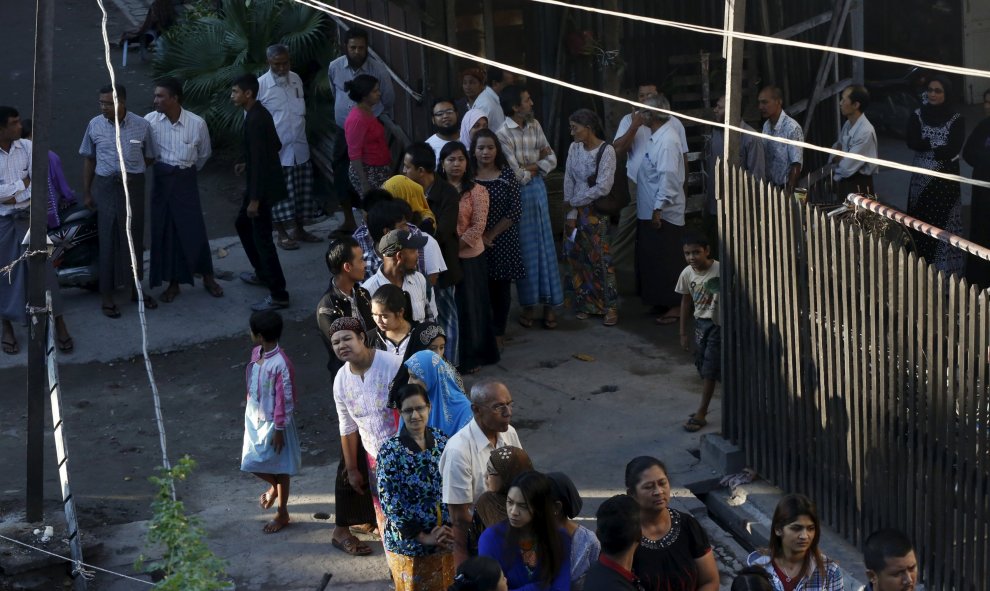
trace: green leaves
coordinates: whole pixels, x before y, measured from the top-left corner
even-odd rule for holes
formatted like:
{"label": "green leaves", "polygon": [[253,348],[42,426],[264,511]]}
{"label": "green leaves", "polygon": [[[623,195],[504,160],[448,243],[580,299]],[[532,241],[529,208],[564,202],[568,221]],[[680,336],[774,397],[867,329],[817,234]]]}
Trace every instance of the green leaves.
{"label": "green leaves", "polygon": [[333,23],[324,13],[288,0],[225,0],[218,15],[200,7],[187,12],[191,17],[171,29],[160,42],[153,66],[156,77],[173,76],[184,82],[184,107],[206,118],[215,144],[236,140],[242,124],[243,114],[228,101],[232,79],[249,72],[259,76],[268,70],[266,55],[267,47],[278,42],[289,47],[293,68],[302,78],[306,88],[308,128],[311,133],[327,132],[333,124],[333,116],[325,117],[331,100],[326,72],[329,63],[337,54],[333,40]]}
{"label": "green leaves", "polygon": [[169,470],[159,469],[159,475],[148,479],[159,488],[152,506],[153,514],[147,534],[147,544],[157,549],[165,548],[161,559],[148,563],[143,555],[135,564],[136,569],[160,572],[164,577],[154,588],[171,591],[218,591],[232,588],[225,574],[223,561],[216,557],[205,543],[206,533],[198,518],[186,516],[184,504],[171,496],[173,486],[176,481],[185,481],[195,467],[195,462],[188,456],[184,456]]}

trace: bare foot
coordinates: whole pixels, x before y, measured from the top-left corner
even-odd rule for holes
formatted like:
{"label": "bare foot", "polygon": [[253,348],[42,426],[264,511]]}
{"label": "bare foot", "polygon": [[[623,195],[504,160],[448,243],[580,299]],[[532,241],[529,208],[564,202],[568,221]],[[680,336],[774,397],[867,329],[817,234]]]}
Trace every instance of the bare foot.
{"label": "bare foot", "polygon": [[259,499],[259,504],[262,509],[270,509],[274,504],[278,497],[277,492],[274,487],[270,487],[266,492],[262,493]]}
{"label": "bare foot", "polygon": [[289,518],[288,514],[280,509],[276,517],[266,524],[263,529],[264,533],[276,533],[289,524]]}

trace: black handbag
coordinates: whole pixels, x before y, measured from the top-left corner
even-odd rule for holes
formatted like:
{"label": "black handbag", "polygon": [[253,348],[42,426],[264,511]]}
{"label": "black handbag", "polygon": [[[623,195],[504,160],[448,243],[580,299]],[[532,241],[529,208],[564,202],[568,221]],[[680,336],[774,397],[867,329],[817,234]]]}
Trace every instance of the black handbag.
{"label": "black handbag", "polygon": [[[594,208],[599,214],[611,216],[618,216],[623,208],[625,208],[630,202],[630,197],[628,191],[624,187],[620,187],[614,180],[610,192],[595,200],[592,204]],[[594,175],[589,176],[587,180],[589,187],[594,187],[597,183],[602,158],[607,146],[611,145],[610,142],[605,141],[601,147],[596,158],[596,165]],[[617,165],[615,175],[617,179],[620,173],[619,167]]]}

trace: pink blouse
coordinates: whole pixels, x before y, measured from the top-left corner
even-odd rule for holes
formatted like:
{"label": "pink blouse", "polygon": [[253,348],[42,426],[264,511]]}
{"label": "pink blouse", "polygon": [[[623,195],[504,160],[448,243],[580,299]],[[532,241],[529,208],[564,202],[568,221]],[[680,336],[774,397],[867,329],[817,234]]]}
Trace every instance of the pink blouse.
{"label": "pink blouse", "polygon": [[462,194],[459,203],[459,209],[456,229],[459,237],[463,242],[459,247],[459,258],[474,258],[484,253],[485,248],[482,237],[487,221],[490,197],[488,191],[479,184],[475,184],[468,194]]}

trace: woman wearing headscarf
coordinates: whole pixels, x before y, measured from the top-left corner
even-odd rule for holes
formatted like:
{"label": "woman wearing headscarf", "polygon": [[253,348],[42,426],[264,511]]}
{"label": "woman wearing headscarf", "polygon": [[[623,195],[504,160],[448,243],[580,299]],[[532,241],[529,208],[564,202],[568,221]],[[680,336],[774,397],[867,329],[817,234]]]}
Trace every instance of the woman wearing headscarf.
{"label": "woman wearing headscarf", "polygon": [[456,370],[441,356],[429,350],[414,353],[400,368],[390,389],[390,397],[394,398],[400,388],[408,383],[418,384],[426,390],[431,406],[428,426],[438,428],[450,438],[473,419],[470,401],[466,395],[462,381]]}
{"label": "woman wearing headscarf", "polygon": [[596,535],[590,530],[578,524],[574,519],[581,511],[583,502],[574,484],[568,476],[559,472],[552,472],[546,474],[551,482],[553,491],[559,510],[557,517],[559,526],[564,529],[571,538],[571,553],[570,557],[571,579],[571,591],[582,591],[584,587],[585,575],[592,564],[598,561],[601,545]]}
{"label": "woman wearing headscarf", "polygon": [[[983,181],[990,181],[990,88],[983,95],[983,106],[986,117],[976,127],[969,137],[963,150],[963,159],[973,167],[973,179]],[[970,217],[973,221],[970,232],[969,240],[986,247],[990,247],[990,223],[985,222],[990,219],[990,189],[973,186]],[[990,288],[990,262],[970,254],[966,267],[966,276],[970,284],[975,284],[984,289]]]}
{"label": "woman wearing headscarf", "polygon": [[487,528],[506,519],[506,504],[507,494],[510,486],[517,476],[523,473],[534,469],[530,457],[523,449],[512,446],[503,446],[492,451],[486,469],[485,479],[486,491],[476,500],[474,517],[475,533],[479,536]]}
{"label": "woman wearing headscarf", "polygon": [[[907,146],[916,152],[912,165],[938,172],[959,174],[959,155],[965,139],[965,120],[955,107],[952,85],[946,77],[937,74],[929,81],[926,94],[927,103],[915,110],[908,120],[906,138]],[[907,214],[958,236],[962,233],[960,188],[958,183],[914,172],[910,181]],[[938,269],[948,274],[961,272],[964,264],[964,252],[946,243],[918,232],[913,232],[917,254]]]}
{"label": "woman wearing headscarf", "polygon": [[488,118],[486,113],[479,109],[469,109],[461,120],[460,142],[469,148],[472,144],[473,134],[479,130],[488,128]]}

